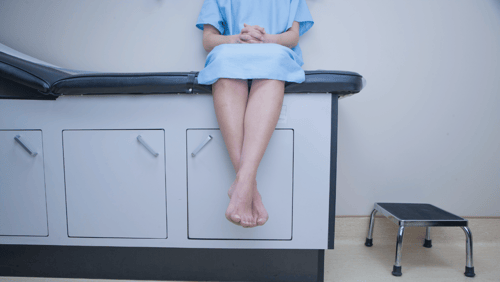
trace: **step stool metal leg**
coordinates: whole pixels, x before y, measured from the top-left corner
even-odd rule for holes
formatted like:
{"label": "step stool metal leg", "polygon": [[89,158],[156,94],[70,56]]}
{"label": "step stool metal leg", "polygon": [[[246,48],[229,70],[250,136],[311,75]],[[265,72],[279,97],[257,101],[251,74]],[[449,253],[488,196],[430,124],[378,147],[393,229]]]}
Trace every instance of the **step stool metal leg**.
{"label": "step stool metal leg", "polygon": [[426,227],[426,236],[423,246],[427,248],[431,248],[432,246],[432,242],[430,236],[430,227]]}
{"label": "step stool metal leg", "polygon": [[466,237],[466,270],[464,274],[465,276],[469,277],[473,277],[475,276],[473,264],[473,252],[472,239],[472,235],[468,227],[467,226],[463,226],[461,227],[465,233]]}
{"label": "step stool metal leg", "polygon": [[401,267],[402,245],[403,245],[404,226],[400,224],[397,237],[396,252],[395,264],[393,268],[392,274],[395,276],[402,276]]}
{"label": "step stool metal leg", "polygon": [[378,210],[374,209],[371,214],[369,225],[369,228],[365,244],[365,246],[369,247],[373,246],[373,241],[372,239],[374,222],[375,220],[375,216]]}

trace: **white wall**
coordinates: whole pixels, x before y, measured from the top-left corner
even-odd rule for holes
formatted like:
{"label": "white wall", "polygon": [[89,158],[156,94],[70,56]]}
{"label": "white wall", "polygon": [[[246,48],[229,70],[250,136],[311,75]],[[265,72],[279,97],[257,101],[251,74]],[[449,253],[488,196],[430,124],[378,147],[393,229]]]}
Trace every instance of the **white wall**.
{"label": "white wall", "polygon": [[[337,215],[368,215],[374,202],[427,202],[463,216],[500,216],[500,2],[492,0],[415,0],[411,1],[389,0],[307,0],[316,25],[300,40],[305,59],[304,70],[346,70],[361,73],[369,83],[361,93],[341,100],[339,104]],[[0,5],[0,42],[19,51],[64,68],[113,72],[164,72],[202,70],[206,54],[201,45],[202,32],[194,27],[203,0],[171,0],[88,0],[84,1],[72,0],[1,0]]]}

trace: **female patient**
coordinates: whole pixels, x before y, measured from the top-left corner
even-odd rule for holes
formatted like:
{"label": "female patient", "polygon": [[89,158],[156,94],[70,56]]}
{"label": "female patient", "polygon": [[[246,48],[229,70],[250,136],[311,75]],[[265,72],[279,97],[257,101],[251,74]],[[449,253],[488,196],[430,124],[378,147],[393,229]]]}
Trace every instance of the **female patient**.
{"label": "female patient", "polygon": [[[269,217],[257,188],[256,177],[258,167],[278,121],[283,102],[285,81],[300,83],[305,80],[301,50],[298,44],[299,36],[312,27],[313,22],[307,6],[304,0],[205,0],[196,25],[203,30],[203,45],[208,54],[205,67],[198,75],[198,84],[212,84],[213,99],[217,120],[236,175],[235,179],[228,192],[230,202],[225,215],[228,220],[244,227],[253,227],[265,224]],[[250,91],[247,79],[252,79]]]}

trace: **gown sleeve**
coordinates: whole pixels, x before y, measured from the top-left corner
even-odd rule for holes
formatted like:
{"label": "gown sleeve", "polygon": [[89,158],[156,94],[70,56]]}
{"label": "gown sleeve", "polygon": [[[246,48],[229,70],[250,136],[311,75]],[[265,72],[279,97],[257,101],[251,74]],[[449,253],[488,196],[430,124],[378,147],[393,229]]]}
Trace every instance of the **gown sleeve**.
{"label": "gown sleeve", "polygon": [[204,2],[197,21],[196,27],[203,30],[203,24],[209,24],[213,26],[223,35],[225,30],[224,26],[225,22],[222,16],[218,5],[217,0],[204,0]]}
{"label": "gown sleeve", "polygon": [[306,32],[313,26],[314,22],[311,15],[305,0],[291,0],[290,13],[288,23],[286,29],[287,30],[292,27],[293,22],[295,21],[299,22],[300,26],[299,31],[299,36],[303,35]]}

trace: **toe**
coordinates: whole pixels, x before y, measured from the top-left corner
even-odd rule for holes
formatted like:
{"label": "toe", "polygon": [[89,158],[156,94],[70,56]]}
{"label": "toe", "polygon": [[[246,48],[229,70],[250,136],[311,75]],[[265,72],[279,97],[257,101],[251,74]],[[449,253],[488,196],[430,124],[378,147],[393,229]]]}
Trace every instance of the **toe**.
{"label": "toe", "polygon": [[263,225],[267,222],[268,218],[259,218],[257,221],[257,225]]}
{"label": "toe", "polygon": [[225,215],[226,219],[230,221],[231,221],[231,213],[227,211],[226,210]]}
{"label": "toe", "polygon": [[241,221],[241,225],[244,227],[255,227],[255,219],[254,221],[253,217],[243,217],[243,219]]}
{"label": "toe", "polygon": [[235,223],[241,223],[241,221],[242,221],[240,216],[237,214],[231,214],[230,216],[230,220]]}
{"label": "toe", "polygon": [[240,223],[238,222],[236,222],[232,220],[230,215],[226,215],[226,219],[230,222],[236,225],[240,226]]}
{"label": "toe", "polygon": [[256,217],[252,219],[251,223],[252,227],[253,227],[257,226],[257,222],[258,218]]}
{"label": "toe", "polygon": [[241,222],[241,226],[246,227],[251,227],[250,224],[247,220],[242,220]]}

